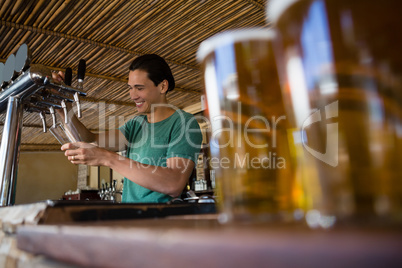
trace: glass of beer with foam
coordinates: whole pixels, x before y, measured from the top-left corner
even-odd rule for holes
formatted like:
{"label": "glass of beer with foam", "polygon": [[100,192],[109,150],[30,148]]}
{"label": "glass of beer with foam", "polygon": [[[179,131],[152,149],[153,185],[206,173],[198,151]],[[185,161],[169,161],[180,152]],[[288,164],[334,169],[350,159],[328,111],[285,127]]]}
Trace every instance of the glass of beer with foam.
{"label": "glass of beer with foam", "polygon": [[237,222],[269,222],[276,221],[285,222],[295,220],[294,215],[298,215],[299,199],[301,188],[295,177],[295,160],[292,156],[292,144],[289,139],[289,123],[286,115],[273,52],[272,41],[275,36],[275,32],[265,29],[246,29],[220,33],[204,41],[200,46],[197,56],[202,65],[206,93],[208,122],[211,127],[209,134],[209,142],[211,155],[210,164],[215,171],[220,222],[226,223]]}
{"label": "glass of beer with foam", "polygon": [[382,225],[400,224],[402,220],[402,54],[402,31],[398,23],[402,2],[398,0],[270,0],[267,6],[267,17],[277,32],[274,44],[283,96],[290,126],[297,129],[303,147],[302,158],[313,158],[315,163],[302,168],[316,170],[316,177],[307,178],[303,183],[309,206],[306,215],[307,223],[312,227],[330,227],[336,222]]}

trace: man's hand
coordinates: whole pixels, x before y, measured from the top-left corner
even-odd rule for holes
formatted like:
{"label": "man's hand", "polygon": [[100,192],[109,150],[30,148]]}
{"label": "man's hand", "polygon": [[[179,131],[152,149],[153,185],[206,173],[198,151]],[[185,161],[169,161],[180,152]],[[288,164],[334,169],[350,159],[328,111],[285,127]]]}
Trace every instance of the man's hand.
{"label": "man's hand", "polygon": [[94,166],[105,166],[108,164],[106,163],[107,157],[113,152],[101,148],[93,144],[82,142],[78,142],[76,143],[70,143],[64,144],[61,148],[61,150],[65,151],[65,155],[71,163],[76,164],[80,164]]}

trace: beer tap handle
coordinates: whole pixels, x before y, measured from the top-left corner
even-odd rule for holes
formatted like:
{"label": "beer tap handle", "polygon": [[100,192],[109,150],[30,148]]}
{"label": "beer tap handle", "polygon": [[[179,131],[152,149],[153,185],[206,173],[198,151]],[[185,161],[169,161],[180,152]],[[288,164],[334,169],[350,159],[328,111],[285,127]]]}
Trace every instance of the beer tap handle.
{"label": "beer tap handle", "polygon": [[49,109],[50,113],[52,117],[52,127],[55,128],[56,128],[56,123],[57,125],[55,111],[53,106],[50,106]]}
{"label": "beer tap handle", "polygon": [[82,117],[81,110],[80,102],[78,92],[77,92],[75,93],[74,94],[74,100],[77,106],[77,114],[78,118],[81,118]]}
{"label": "beer tap handle", "polygon": [[[78,86],[76,87],[80,90],[84,89],[83,88],[83,84],[85,76],[86,66],[86,61],[82,59],[79,62],[77,76]],[[81,118],[82,116],[81,111],[81,107],[79,99],[79,95],[77,91],[75,94],[74,92],[74,100],[77,106],[77,114],[78,118]]]}
{"label": "beer tap handle", "polygon": [[[77,78],[78,76],[78,86],[81,87],[81,88],[75,88],[71,87],[72,81],[72,69],[70,68],[66,68],[64,79],[64,81],[60,82],[62,83],[51,80],[51,81],[47,86],[48,89],[51,90],[52,94],[59,95],[57,94],[64,95],[69,94],[73,95],[77,93],[84,96],[87,94],[86,93],[81,91],[83,82],[85,74],[85,61],[82,60],[81,59],[78,72]],[[83,61],[83,63],[81,63],[81,61]]]}
{"label": "beer tap handle", "polygon": [[65,124],[68,124],[68,113],[66,104],[65,100],[62,100],[61,102],[61,106],[64,112],[64,115],[65,119],[64,117],[65,121],[64,119]]}
{"label": "beer tap handle", "polygon": [[116,189],[116,180],[113,180],[111,187],[111,190],[113,194],[115,193]]}
{"label": "beer tap handle", "polygon": [[71,86],[72,80],[72,69],[70,68],[66,68],[64,82],[67,86]]}
{"label": "beer tap handle", "polygon": [[43,111],[40,111],[39,114],[40,117],[43,125],[43,132],[46,133],[47,131],[46,125],[45,114]]}
{"label": "beer tap handle", "polygon": [[81,90],[83,89],[83,84],[85,76],[86,68],[86,61],[83,59],[82,58],[79,62],[77,76],[77,80],[78,84],[77,88]]}

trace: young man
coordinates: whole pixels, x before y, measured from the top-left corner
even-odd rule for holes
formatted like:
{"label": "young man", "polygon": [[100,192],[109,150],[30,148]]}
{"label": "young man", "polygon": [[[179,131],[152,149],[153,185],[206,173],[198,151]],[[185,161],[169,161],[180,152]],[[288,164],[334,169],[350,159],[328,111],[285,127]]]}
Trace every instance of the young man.
{"label": "young man", "polygon": [[[98,134],[90,132],[74,115],[70,120],[70,124],[65,127],[73,127],[80,134],[80,138],[83,142],[63,144],[62,149],[73,164],[81,164],[95,166],[107,166],[125,176],[122,202],[166,202],[180,195],[190,177],[196,161],[196,155],[200,150],[202,135],[197,122],[193,116],[168,104],[166,96],[167,92],[173,90],[175,86],[174,78],[168,65],[164,59],[154,54],[148,54],[136,58],[130,66],[128,84],[130,97],[135,103],[140,114],[129,121],[118,129]],[[123,150],[125,146],[127,150],[127,159],[114,152]],[[109,142],[112,136],[118,140],[113,144]],[[59,111],[59,115],[64,117],[63,113]],[[88,143],[95,143],[95,146]]]}

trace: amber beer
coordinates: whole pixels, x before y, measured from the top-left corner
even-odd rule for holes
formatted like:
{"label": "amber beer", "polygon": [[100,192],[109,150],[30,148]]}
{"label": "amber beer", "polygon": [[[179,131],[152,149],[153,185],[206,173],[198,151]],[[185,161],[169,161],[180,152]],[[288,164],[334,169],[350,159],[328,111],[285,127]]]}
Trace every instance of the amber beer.
{"label": "amber beer", "polygon": [[[396,0],[306,0],[294,1],[272,0],[268,6],[268,17],[279,31],[275,42],[285,103],[291,125],[299,129],[303,136],[304,155],[314,156],[319,179],[318,191],[311,195],[314,201],[314,219],[307,217],[311,224],[316,226],[323,225],[328,217],[342,222],[389,223],[401,223],[402,217],[402,55],[400,49],[402,45],[402,30],[397,23],[402,9],[402,1]],[[313,185],[307,181],[304,188],[308,191]]]}
{"label": "amber beer", "polygon": [[209,134],[211,158],[210,165],[215,171],[221,222],[243,221],[252,222],[259,222],[275,220],[292,220],[292,214],[297,204],[297,192],[288,138],[288,122],[286,117],[271,43],[274,33],[267,30],[248,29],[221,33],[203,42],[198,50],[198,59],[203,65],[209,120],[212,130]]}

